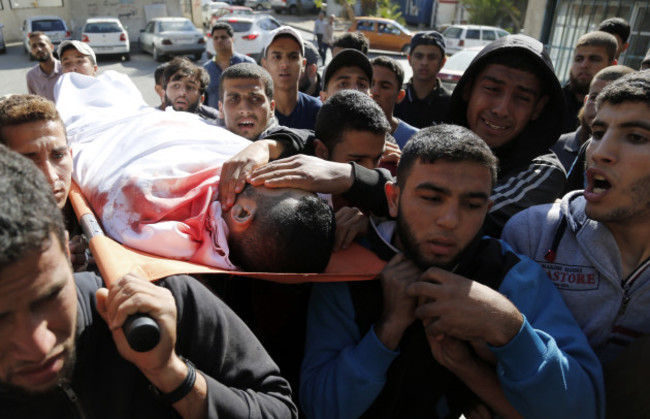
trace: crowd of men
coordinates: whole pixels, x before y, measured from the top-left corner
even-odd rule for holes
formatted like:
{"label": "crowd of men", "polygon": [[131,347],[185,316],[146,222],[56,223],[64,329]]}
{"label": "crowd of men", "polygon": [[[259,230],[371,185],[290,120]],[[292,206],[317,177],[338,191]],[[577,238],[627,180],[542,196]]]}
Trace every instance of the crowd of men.
{"label": "crowd of men", "polygon": [[[577,40],[567,85],[561,86],[547,51],[539,41],[524,35],[510,35],[494,41],[479,52],[451,93],[436,76],[446,61],[446,42],[438,31],[420,32],[413,36],[408,61],[414,76],[406,82],[401,65],[387,55],[368,59],[368,40],[358,33],[319,37],[318,50],[289,25],[272,32],[259,63],[234,51],[232,27],[219,22],[211,30],[216,55],[202,66],[180,57],[160,66],[153,77],[161,103],[153,108],[144,103],[127,76],[99,72],[94,51],[82,41],[63,41],[56,51],[44,32],[30,34],[30,50],[38,62],[27,74],[29,94],[0,97],[0,264],[0,417],[158,417],[457,418],[558,418],[649,417],[645,379],[650,372],[650,314],[650,72],[616,65],[628,45],[629,24],[613,17]],[[67,198],[74,177],[110,234],[113,219],[124,219],[129,232],[115,239],[145,251],[241,271],[323,272],[329,260],[360,244],[364,250],[355,262],[362,266],[372,254],[385,263],[373,280],[280,284],[249,278],[171,276],[152,283],[134,272],[108,284],[100,276]],[[135,314],[150,316],[159,326],[160,342],[143,353],[129,345],[122,326]],[[331,46],[332,59],[320,74],[317,63]]]}

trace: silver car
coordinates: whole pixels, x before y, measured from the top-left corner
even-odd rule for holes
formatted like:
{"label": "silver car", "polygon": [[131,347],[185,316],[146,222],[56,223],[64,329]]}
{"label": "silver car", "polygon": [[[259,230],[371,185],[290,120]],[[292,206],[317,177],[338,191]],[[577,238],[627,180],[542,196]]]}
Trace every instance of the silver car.
{"label": "silver car", "polygon": [[127,62],[130,58],[130,47],[128,35],[126,30],[118,19],[111,17],[101,17],[97,18],[88,18],[82,30],[81,41],[88,43],[96,55],[109,54],[120,54]]}
{"label": "silver car", "polygon": [[197,60],[199,60],[206,48],[206,42],[203,33],[196,28],[189,19],[177,17],[153,18],[140,33],[139,42],[142,49],[147,52],[151,53],[155,61],[161,61],[165,56],[176,55],[192,55]]}

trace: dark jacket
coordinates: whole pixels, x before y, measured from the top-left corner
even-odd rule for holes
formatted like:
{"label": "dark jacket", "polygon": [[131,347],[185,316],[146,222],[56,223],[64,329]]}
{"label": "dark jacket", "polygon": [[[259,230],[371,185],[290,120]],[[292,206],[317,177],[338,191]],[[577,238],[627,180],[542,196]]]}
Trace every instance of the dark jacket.
{"label": "dark jacket", "polygon": [[514,54],[523,54],[531,59],[535,68],[541,73],[542,91],[551,97],[537,119],[530,121],[518,136],[504,145],[492,150],[499,159],[500,168],[497,181],[492,196],[494,203],[485,226],[486,233],[497,236],[508,219],[517,212],[533,205],[551,202],[561,194],[566,180],[566,174],[560,162],[550,150],[561,134],[563,117],[566,106],[560,83],[555,74],[551,60],[542,43],[526,35],[511,35],[499,39],[486,46],[474,59],[459,81],[451,98],[449,115],[447,119],[449,123],[468,127],[466,115],[468,102],[462,98],[464,90],[471,88],[471,84],[484,67],[500,57],[510,57]]}
{"label": "dark jacket", "polygon": [[[207,381],[208,417],[297,417],[297,410],[291,399],[291,391],[286,380],[280,376],[278,368],[252,333],[228,307],[195,280],[186,276],[164,278],[159,284],[172,292],[178,308],[176,352],[192,361]],[[37,395],[17,394],[0,386],[0,418],[174,418],[180,416],[172,407],[157,399],[149,388],[149,382],[135,366],[121,357],[114,343],[110,330],[96,310],[95,291],[102,285],[100,278],[91,273],[75,275],[78,302],[75,371],[70,379],[49,392]]]}

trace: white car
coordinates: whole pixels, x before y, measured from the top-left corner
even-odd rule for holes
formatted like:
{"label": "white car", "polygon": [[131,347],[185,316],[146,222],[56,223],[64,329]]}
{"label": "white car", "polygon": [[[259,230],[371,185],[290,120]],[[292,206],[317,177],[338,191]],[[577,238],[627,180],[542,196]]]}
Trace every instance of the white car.
{"label": "white car", "polygon": [[128,34],[125,28],[117,18],[107,17],[100,17],[96,18],[88,18],[82,30],[81,41],[87,43],[92,48],[96,55],[111,54],[120,54],[126,62],[130,59],[130,46]]}
{"label": "white car", "polygon": [[480,46],[478,47],[470,47],[454,54],[446,60],[445,64],[438,74],[439,77],[444,87],[451,91],[453,91],[462,76],[473,60],[484,47]]}
{"label": "white car", "polygon": [[[258,62],[261,57],[263,48],[272,31],[282,25],[273,17],[265,14],[259,14],[252,16],[226,15],[221,18],[217,21],[229,23],[232,27],[234,32],[234,48],[235,52],[250,56]],[[213,44],[210,37],[207,50],[208,56],[213,56],[215,52]]]}
{"label": "white car", "polygon": [[446,28],[442,34],[445,39],[446,47],[446,53],[450,55],[469,47],[484,46],[499,38],[509,35],[508,32],[501,28],[489,26],[471,25],[453,25]]}
{"label": "white car", "polygon": [[225,2],[217,1],[216,2],[206,3],[202,4],[202,9],[203,23],[205,28],[209,28],[211,16],[216,13],[217,13],[219,9],[226,8],[231,5]]}
{"label": "white car", "polygon": [[147,52],[151,53],[155,61],[161,61],[165,56],[172,55],[191,55],[197,60],[199,60],[206,48],[206,42],[202,31],[198,30],[189,19],[177,17],[162,17],[150,20],[140,34],[139,42],[142,49]]}
{"label": "white car", "polygon": [[49,15],[39,15],[29,17],[24,20],[22,25],[23,43],[25,53],[29,55],[31,60],[35,59],[30,53],[29,37],[31,33],[39,31],[46,34],[54,46],[54,51],[56,51],[58,46],[62,41],[71,39],[71,33],[67,26],[65,20],[57,16]]}

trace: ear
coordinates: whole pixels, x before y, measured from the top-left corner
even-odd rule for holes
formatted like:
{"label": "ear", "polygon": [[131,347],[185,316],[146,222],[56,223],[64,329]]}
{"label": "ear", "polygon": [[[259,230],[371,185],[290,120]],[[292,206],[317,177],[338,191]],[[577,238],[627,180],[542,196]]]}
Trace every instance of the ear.
{"label": "ear", "polygon": [[246,230],[254,220],[257,206],[254,200],[244,199],[238,199],[230,210],[226,215],[230,222],[227,224],[232,232],[241,232]]}
{"label": "ear", "polygon": [[203,104],[205,96],[203,93],[200,98],[200,104]]}
{"label": "ear", "polygon": [[306,68],[306,64],[307,62],[306,58],[303,57],[302,61],[301,70],[305,69]]}
{"label": "ear", "polygon": [[225,119],[223,112],[223,106],[221,101],[219,99],[218,104],[218,115],[220,119]]}
{"label": "ear", "polygon": [[96,65],[94,65],[93,72],[93,76],[97,76],[98,66]]}
{"label": "ear", "polygon": [[275,108],[275,100],[271,100],[269,108],[270,108],[270,111],[271,115],[269,116],[273,116]]}
{"label": "ear", "polygon": [[268,71],[267,65],[267,61],[266,58],[261,58],[261,61],[260,61],[262,65],[262,67]]}
{"label": "ear", "polygon": [[617,65],[618,61],[616,58],[614,59],[610,62],[610,66]]}
{"label": "ear", "polygon": [[531,116],[531,120],[536,120],[542,112],[548,101],[549,101],[550,97],[549,95],[543,95],[537,102],[535,106],[535,108]]}
{"label": "ear", "polygon": [[309,76],[309,77],[313,77],[317,72],[318,70],[317,65],[313,64],[307,67],[307,72]]}
{"label": "ear", "polygon": [[400,189],[396,182],[390,181],[385,184],[385,193],[387,198],[389,209],[390,216],[394,218],[398,217],[398,213],[400,194]]}
{"label": "ear", "polygon": [[314,142],[315,155],[320,158],[324,160],[329,160],[329,151],[324,143],[319,139],[315,139]]}
{"label": "ear", "polygon": [[404,89],[400,89],[397,96],[397,100],[396,103],[398,104],[402,102],[405,97],[406,93]]}
{"label": "ear", "polygon": [[[621,50],[621,54],[627,50],[630,44],[629,43],[628,41],[627,43],[623,44],[623,46]],[[620,53],[619,56],[620,58]]]}
{"label": "ear", "polygon": [[583,105],[586,105],[587,102],[589,97],[589,94],[586,94],[583,101]]}

